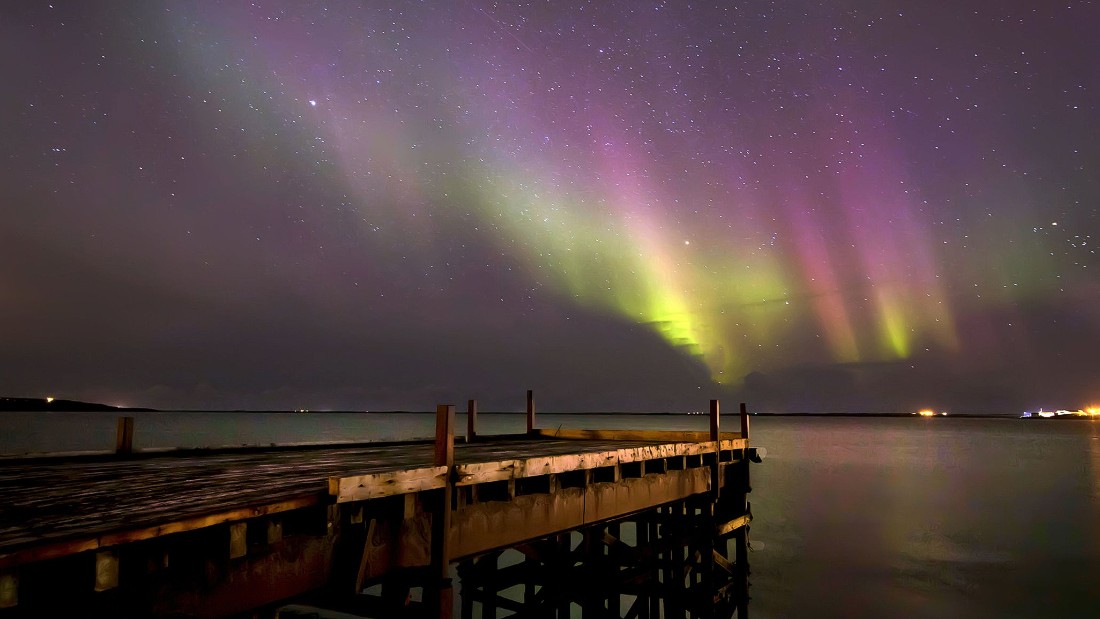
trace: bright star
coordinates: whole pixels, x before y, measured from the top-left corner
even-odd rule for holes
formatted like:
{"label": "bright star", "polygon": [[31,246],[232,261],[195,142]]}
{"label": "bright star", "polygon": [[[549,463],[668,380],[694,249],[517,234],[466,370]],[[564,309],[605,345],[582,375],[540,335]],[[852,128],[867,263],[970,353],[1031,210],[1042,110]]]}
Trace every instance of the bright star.
{"label": "bright star", "polygon": [[308,101],[311,107],[316,107],[317,103],[317,101],[312,99]]}

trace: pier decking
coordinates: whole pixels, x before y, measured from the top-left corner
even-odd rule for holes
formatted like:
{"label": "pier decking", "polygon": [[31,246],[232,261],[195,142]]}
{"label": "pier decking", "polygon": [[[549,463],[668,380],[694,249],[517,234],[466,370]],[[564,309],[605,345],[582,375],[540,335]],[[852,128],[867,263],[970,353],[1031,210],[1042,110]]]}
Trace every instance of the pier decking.
{"label": "pier decking", "polygon": [[[712,402],[711,432],[537,430],[529,395],[527,435],[476,436],[476,405],[471,400],[467,437],[454,443],[454,406],[438,407],[436,441],[133,454],[123,436],[134,431],[120,423],[120,455],[0,460],[0,617],[75,610],[115,616],[221,617],[271,612],[281,604],[301,600],[366,616],[391,616],[399,611],[449,617],[453,609],[451,569],[456,563],[462,591],[460,612],[465,616],[567,616],[573,604],[594,615],[647,617],[747,613],[746,537],[749,447],[747,417],[741,412],[741,433],[718,433],[718,402]],[[506,549],[517,549],[520,563],[501,558]],[[523,594],[502,594],[508,587],[523,584]]]}

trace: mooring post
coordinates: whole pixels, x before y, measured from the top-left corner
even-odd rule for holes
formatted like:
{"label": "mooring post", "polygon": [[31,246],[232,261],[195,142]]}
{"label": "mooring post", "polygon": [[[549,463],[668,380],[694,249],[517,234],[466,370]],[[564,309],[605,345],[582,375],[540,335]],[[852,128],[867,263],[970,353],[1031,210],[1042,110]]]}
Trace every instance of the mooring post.
{"label": "mooring post", "polygon": [[467,417],[467,425],[466,442],[472,442],[476,436],[477,418],[477,400],[475,399],[468,400]]}
{"label": "mooring post", "polygon": [[710,402],[710,441],[716,441],[720,440],[720,424],[719,420],[720,416],[720,402],[716,399],[712,399]]}
{"label": "mooring post", "polygon": [[[745,619],[748,615],[749,588],[748,579],[748,524],[738,529],[735,536],[737,578],[740,589],[737,604],[737,619]],[[748,514],[747,494],[750,489],[750,462],[748,458],[749,451],[747,447],[747,442],[749,438],[749,419],[746,405],[743,401],[740,405],[741,431],[742,438],[746,440],[746,448],[741,451],[741,456],[739,466],[741,475],[738,481],[737,508],[740,513]]]}
{"label": "mooring post", "polygon": [[454,405],[437,405],[437,411],[435,445],[434,466],[453,466],[454,452]]}
{"label": "mooring post", "polygon": [[721,542],[718,535],[719,514],[718,503],[720,499],[722,473],[722,443],[720,429],[720,401],[713,398],[710,402],[710,436],[715,445],[714,461],[711,465],[711,488],[708,499],[701,504],[699,518],[705,519],[701,528],[704,533],[701,540],[700,557],[701,563],[697,582],[705,593],[700,599],[700,611],[707,615],[714,614],[714,596],[717,592],[718,585],[714,555],[717,551]]}
{"label": "mooring post", "polygon": [[117,424],[115,453],[119,455],[128,455],[132,453],[133,449],[134,421],[134,417],[119,417]]}
{"label": "mooring post", "polygon": [[715,443],[714,461],[711,467],[711,495],[712,501],[716,501],[719,495],[720,481],[721,444],[720,423],[720,401],[713,398],[710,402],[710,440]]}
{"label": "mooring post", "polygon": [[434,466],[447,466],[446,483],[442,489],[439,503],[432,517],[431,564],[430,582],[433,595],[425,601],[432,611],[431,616],[449,619],[453,613],[453,588],[449,573],[449,558],[448,535],[450,526],[453,485],[452,477],[454,461],[454,405],[438,405],[437,410]]}
{"label": "mooring post", "polygon": [[527,434],[534,434],[535,424],[535,407],[533,394],[533,390],[527,390],[526,412]]}

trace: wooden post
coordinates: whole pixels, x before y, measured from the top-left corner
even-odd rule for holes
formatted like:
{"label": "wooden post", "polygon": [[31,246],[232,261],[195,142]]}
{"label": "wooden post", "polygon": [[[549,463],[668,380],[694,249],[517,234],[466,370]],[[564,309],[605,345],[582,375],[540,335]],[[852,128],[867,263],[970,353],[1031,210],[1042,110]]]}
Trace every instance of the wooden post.
{"label": "wooden post", "polygon": [[134,421],[134,417],[119,417],[117,423],[116,442],[115,453],[121,455],[128,455],[132,453],[133,449]]}
{"label": "wooden post", "polygon": [[267,521],[266,525],[266,543],[270,545],[281,542],[283,538],[283,527],[281,519],[272,518]]}
{"label": "wooden post", "polygon": [[242,521],[229,524],[229,559],[238,559],[247,556],[247,523]]}
{"label": "wooden post", "polygon": [[112,589],[117,588],[119,584],[119,561],[117,552],[113,550],[104,550],[96,553],[95,558],[95,570],[94,591],[99,592],[106,591]]}
{"label": "wooden post", "polygon": [[451,405],[437,405],[437,411],[435,445],[434,466],[453,466],[454,456],[454,413],[455,407]]}
{"label": "wooden post", "polygon": [[527,390],[526,412],[527,434],[533,434],[535,427],[535,407],[533,394],[533,390]]}
{"label": "wooden post", "polygon": [[452,477],[454,462],[454,405],[437,405],[437,415],[434,465],[448,467],[446,476],[447,482],[440,492],[439,503],[432,517],[431,566],[430,587],[426,588],[432,594],[425,601],[432,617],[449,618],[453,615],[453,585],[449,576],[449,549],[448,540],[450,527],[452,498],[454,487]]}
{"label": "wooden post", "polygon": [[716,399],[712,399],[710,402],[710,441],[716,441],[720,440],[720,402]]}
{"label": "wooden post", "polygon": [[475,399],[468,400],[467,419],[467,429],[466,438],[467,442],[471,442],[476,437],[477,417],[477,400]]}
{"label": "wooden post", "polygon": [[[749,526],[745,525],[736,531],[735,536],[737,578],[740,591],[737,603],[737,619],[747,618],[749,597],[748,584],[748,546],[747,537]],[[750,465],[748,457],[749,450],[745,448],[741,454],[741,461],[738,465],[741,473],[738,483],[737,509],[743,514],[748,512],[747,493],[750,487],[750,481],[749,477]],[[746,440],[750,438],[749,420],[746,403],[740,403],[741,435]]]}
{"label": "wooden post", "polygon": [[0,609],[16,607],[18,603],[18,598],[19,580],[16,571],[5,571],[0,573]]}
{"label": "wooden post", "polygon": [[710,491],[712,502],[718,500],[720,487],[721,455],[720,414],[720,405],[719,400],[715,399],[710,401],[710,440],[715,442],[715,448],[714,461],[711,467],[711,487]]}

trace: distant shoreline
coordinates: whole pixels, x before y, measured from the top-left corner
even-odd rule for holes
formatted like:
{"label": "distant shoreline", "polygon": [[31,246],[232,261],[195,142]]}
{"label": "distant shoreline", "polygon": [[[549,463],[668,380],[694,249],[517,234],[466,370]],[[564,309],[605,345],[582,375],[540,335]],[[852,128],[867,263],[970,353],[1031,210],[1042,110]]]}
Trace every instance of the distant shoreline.
{"label": "distant shoreline", "polygon": [[[0,397],[0,412],[153,412],[176,413],[232,413],[295,414],[312,413],[335,414],[434,414],[434,411],[389,410],[385,411],[343,410],[293,410],[247,409],[220,410],[208,409],[178,410],[141,407],[119,407],[98,403],[59,399]],[[829,412],[751,412],[751,417],[825,417],[866,418],[907,418],[918,417],[917,413],[891,413],[887,412],[869,413]],[[634,415],[661,416],[708,416],[707,412],[641,412],[619,411],[570,412],[540,411],[540,414],[611,416]],[[951,413],[947,415],[935,415],[936,418],[977,418],[1018,419],[1018,415],[989,413]],[[524,415],[524,411],[479,411],[479,415]],[[728,418],[736,416],[736,411],[722,415]],[[466,411],[456,407],[456,413],[461,414]]]}
{"label": "distant shoreline", "polygon": [[159,412],[151,408],[139,408],[119,407],[103,404],[61,399],[43,398],[0,397],[0,412],[135,412]]}

